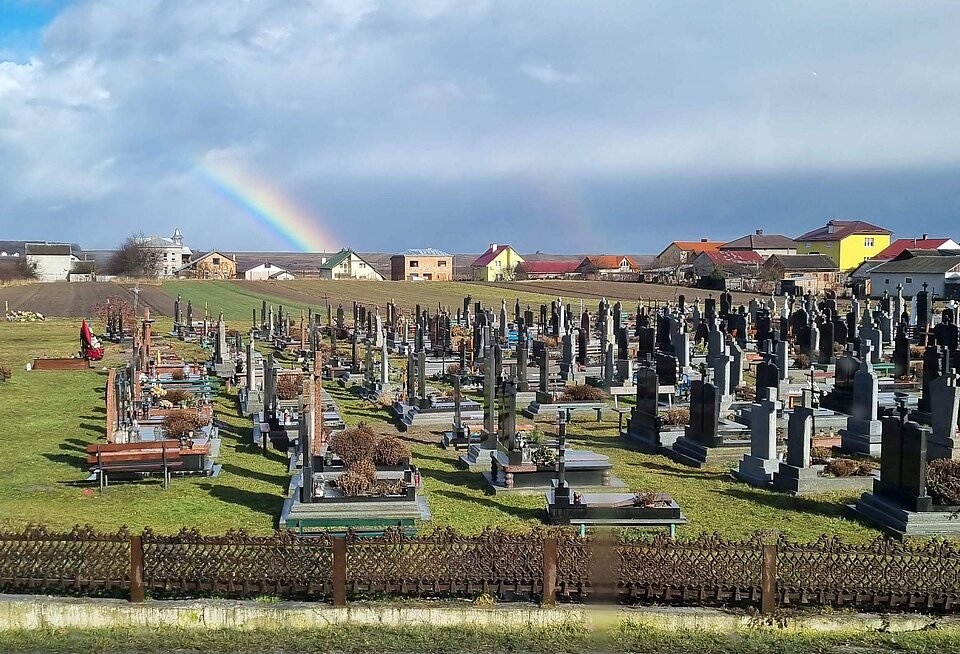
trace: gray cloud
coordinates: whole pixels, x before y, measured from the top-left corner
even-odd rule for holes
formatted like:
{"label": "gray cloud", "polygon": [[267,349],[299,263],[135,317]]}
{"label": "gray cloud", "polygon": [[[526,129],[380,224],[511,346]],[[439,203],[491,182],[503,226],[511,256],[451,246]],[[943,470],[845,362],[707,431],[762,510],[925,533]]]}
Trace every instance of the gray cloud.
{"label": "gray cloud", "polygon": [[[447,239],[446,247],[475,250],[489,240],[524,239],[534,248],[581,249],[550,228],[552,220],[574,225],[576,216],[590,216],[589,237],[594,248],[624,247],[624,237],[604,230],[657,207],[656,224],[634,228],[632,251],[660,249],[647,239],[688,237],[692,217],[737,233],[782,218],[759,214],[766,201],[749,195],[773,176],[782,180],[871,175],[887,178],[899,171],[952,170],[960,161],[958,46],[953,28],[960,16],[956,3],[832,2],[783,3],[637,2],[412,2],[267,0],[233,3],[216,0],[87,0],[65,9],[45,31],[40,49],[27,62],[0,62],[0,222],[7,236],[61,238],[108,246],[132,229],[167,232],[176,224],[204,244],[241,248],[284,245],[192,172],[209,155],[226,151],[242,168],[281,189],[354,247],[388,249],[422,244],[425,238],[397,228],[417,224]],[[727,215],[722,205],[691,205],[685,198],[736,177],[741,215]],[[810,219],[804,183],[775,185],[784,194],[779,210],[796,233],[813,226],[789,218]],[[904,217],[863,202],[877,213],[863,216],[899,229],[915,227],[918,216]],[[832,185],[824,211],[858,206],[841,185]],[[647,184],[656,179],[687,179],[682,185]],[[918,181],[924,197],[939,191]],[[509,234],[487,234],[502,223]],[[625,190],[645,187],[643,197]]]}

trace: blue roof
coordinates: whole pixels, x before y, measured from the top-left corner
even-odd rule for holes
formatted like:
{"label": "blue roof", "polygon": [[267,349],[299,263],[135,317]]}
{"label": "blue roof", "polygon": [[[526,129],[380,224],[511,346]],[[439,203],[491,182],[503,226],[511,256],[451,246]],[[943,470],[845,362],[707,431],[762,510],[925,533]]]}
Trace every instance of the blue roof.
{"label": "blue roof", "polygon": [[434,248],[421,248],[417,249],[408,249],[401,254],[404,256],[451,256],[450,254],[441,250]]}

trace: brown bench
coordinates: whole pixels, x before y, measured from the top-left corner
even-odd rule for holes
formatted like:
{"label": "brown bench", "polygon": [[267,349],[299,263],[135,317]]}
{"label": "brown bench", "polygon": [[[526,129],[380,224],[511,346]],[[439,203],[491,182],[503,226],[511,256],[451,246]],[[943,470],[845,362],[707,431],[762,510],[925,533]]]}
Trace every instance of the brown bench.
{"label": "brown bench", "polygon": [[108,473],[161,473],[164,489],[169,486],[171,471],[182,467],[180,445],[177,440],[162,440],[127,443],[95,443],[87,446],[87,462],[91,467],[91,471],[97,473],[101,490],[108,485]]}

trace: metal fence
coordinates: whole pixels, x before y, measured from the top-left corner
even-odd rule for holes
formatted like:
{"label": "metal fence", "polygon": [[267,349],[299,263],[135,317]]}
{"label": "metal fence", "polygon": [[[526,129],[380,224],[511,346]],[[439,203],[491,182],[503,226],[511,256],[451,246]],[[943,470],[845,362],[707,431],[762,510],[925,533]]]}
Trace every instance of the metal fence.
{"label": "metal fence", "polygon": [[448,529],[413,537],[391,531],[381,536],[300,536],[287,532],[255,537],[238,531],[209,537],[187,528],[174,535],[159,535],[152,531],[101,533],[87,526],[60,533],[31,526],[20,533],[0,533],[0,591],[123,595],[138,603],[148,596],[270,596],[328,601],[341,606],[352,597],[385,596],[428,597],[473,597],[485,592],[504,600],[536,600],[548,605],[558,601],[651,602],[693,606],[755,605],[765,614],[786,606],[815,605],[862,609],[955,611],[960,603],[960,546],[942,540],[911,543],[882,539],[855,545],[828,536],[807,544],[762,534],[738,541],[707,534],[690,540],[671,540],[664,535],[638,541],[616,536],[583,537],[566,530],[538,530],[520,533],[491,530],[467,536]]}

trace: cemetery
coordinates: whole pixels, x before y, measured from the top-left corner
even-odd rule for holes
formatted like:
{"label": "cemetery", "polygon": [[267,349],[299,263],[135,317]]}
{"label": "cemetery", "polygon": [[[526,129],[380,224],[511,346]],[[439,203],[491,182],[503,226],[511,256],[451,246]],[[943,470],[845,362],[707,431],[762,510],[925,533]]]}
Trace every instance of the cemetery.
{"label": "cemetery", "polygon": [[[77,322],[49,318],[42,323],[13,323],[0,336],[0,363],[13,362],[14,374],[0,385],[2,419],[21,422],[40,450],[42,476],[54,482],[22,502],[27,471],[12,468],[0,481],[0,504],[10,525],[23,524],[40,509],[47,523],[68,527],[82,508],[101,529],[130,525],[175,532],[181,527],[291,534],[288,538],[425,538],[438,527],[469,534],[551,525],[575,527],[585,539],[612,527],[646,544],[656,531],[677,547],[711,532],[747,539],[761,528],[809,541],[824,533],[859,544],[878,536],[954,536],[960,529],[956,520],[960,407],[956,304],[920,296],[910,303],[895,296],[841,310],[835,300],[812,297],[758,298],[736,307],[730,294],[669,302],[554,298],[526,306],[519,296],[487,303],[467,295],[451,306],[372,304],[363,298],[299,305],[251,296],[242,319],[183,294],[176,298],[170,318],[116,304],[88,324],[103,345],[103,358],[78,371],[26,369],[36,356],[75,350]],[[22,421],[31,411],[54,418],[38,428]],[[38,338],[35,350],[13,344]]]}

